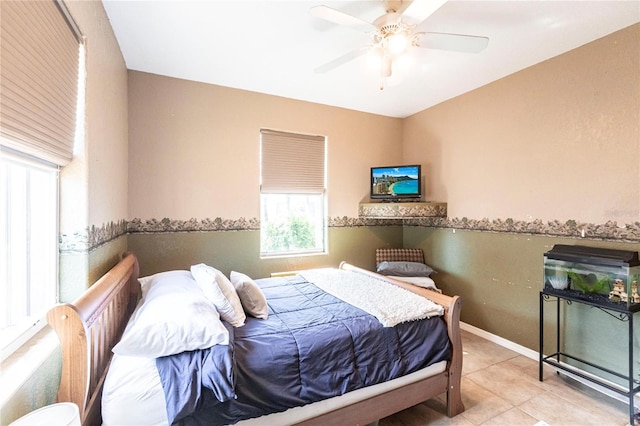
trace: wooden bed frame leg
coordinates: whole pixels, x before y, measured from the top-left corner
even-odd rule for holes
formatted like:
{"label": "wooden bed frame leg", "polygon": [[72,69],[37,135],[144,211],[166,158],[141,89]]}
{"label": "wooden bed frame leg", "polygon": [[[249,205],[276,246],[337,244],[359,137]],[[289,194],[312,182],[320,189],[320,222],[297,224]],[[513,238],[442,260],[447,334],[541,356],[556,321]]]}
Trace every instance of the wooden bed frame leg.
{"label": "wooden bed frame leg", "polygon": [[448,317],[447,319],[449,335],[453,347],[453,351],[451,363],[449,367],[449,371],[447,397],[447,413],[448,417],[453,417],[461,413],[465,410],[461,394],[461,382],[463,357],[462,342],[459,324],[462,299],[458,296],[453,296],[454,300],[447,313]]}
{"label": "wooden bed frame leg", "polygon": [[447,417],[453,417],[463,412],[465,409],[464,405],[462,401],[461,393],[460,382],[456,384],[450,374],[449,389],[447,393]]}

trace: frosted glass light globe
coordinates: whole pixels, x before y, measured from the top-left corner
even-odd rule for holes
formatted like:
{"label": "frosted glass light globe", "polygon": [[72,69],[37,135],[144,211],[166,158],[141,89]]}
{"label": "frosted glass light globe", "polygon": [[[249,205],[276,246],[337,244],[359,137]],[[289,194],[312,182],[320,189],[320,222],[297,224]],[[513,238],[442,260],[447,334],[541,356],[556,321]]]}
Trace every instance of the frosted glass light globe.
{"label": "frosted glass light globe", "polygon": [[401,53],[407,48],[409,43],[407,37],[403,34],[393,34],[387,37],[387,46],[388,50],[392,55],[396,55]]}

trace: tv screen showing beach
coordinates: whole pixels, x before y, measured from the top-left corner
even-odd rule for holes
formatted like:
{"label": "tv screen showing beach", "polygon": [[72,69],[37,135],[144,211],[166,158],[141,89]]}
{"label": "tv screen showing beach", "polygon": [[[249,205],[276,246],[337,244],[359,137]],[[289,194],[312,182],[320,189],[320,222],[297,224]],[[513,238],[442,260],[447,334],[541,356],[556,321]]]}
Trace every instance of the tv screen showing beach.
{"label": "tv screen showing beach", "polygon": [[398,167],[376,167],[371,169],[371,181],[372,185],[371,192],[371,196],[412,196],[416,197],[420,196],[420,170],[419,166],[402,166]]}

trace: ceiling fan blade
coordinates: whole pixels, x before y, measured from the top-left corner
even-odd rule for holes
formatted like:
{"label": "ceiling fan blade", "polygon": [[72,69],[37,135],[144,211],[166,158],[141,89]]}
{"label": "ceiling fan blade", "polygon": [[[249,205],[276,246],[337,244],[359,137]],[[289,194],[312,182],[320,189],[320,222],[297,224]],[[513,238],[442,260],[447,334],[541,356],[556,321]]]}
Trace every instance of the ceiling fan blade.
{"label": "ceiling fan blade", "polygon": [[413,0],[402,14],[403,20],[406,18],[407,23],[412,24],[417,24],[422,22],[434,13],[448,1],[446,0]]}
{"label": "ceiling fan blade", "polygon": [[370,48],[370,46],[363,46],[338,57],[335,59],[325,64],[318,67],[314,70],[316,74],[317,73],[322,74],[332,70],[366,53]]}
{"label": "ceiling fan blade", "polygon": [[330,7],[323,5],[318,5],[310,8],[310,14],[315,17],[334,23],[341,25],[354,27],[361,26],[367,26],[375,29],[375,27],[370,23],[354,16]]}
{"label": "ceiling fan blade", "polygon": [[443,33],[427,32],[415,34],[418,36],[418,41],[417,46],[424,48],[455,51],[469,53],[479,53],[487,47],[489,41],[488,37]]}

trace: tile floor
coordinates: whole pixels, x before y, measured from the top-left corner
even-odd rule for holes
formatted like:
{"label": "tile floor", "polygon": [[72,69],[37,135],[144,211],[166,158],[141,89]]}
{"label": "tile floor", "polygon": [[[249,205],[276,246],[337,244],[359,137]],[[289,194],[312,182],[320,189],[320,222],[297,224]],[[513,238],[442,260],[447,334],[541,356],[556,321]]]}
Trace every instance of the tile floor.
{"label": "tile floor", "polygon": [[627,404],[607,396],[564,376],[557,375],[551,367],[545,366],[544,381],[538,381],[538,362],[463,330],[463,360],[462,397],[466,410],[454,418],[447,418],[443,396],[415,406],[379,421],[379,426],[470,425],[547,426],[580,426],[584,425],[613,426],[629,425]]}

